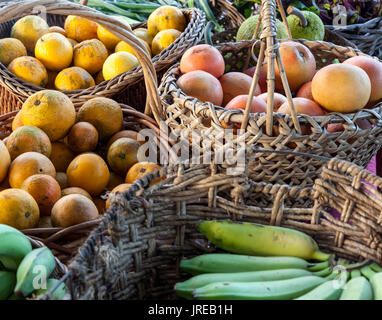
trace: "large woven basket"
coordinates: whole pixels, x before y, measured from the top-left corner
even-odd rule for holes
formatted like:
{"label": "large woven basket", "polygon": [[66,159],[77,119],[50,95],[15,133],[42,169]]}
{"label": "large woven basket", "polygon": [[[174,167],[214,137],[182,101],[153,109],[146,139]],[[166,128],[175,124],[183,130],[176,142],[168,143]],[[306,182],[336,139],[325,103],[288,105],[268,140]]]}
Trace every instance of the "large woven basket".
{"label": "large woven basket", "polygon": [[[83,16],[102,24],[104,19],[110,19],[110,17],[88,7],[62,0],[55,1],[51,0],[35,0],[24,2],[11,2],[0,10],[0,38],[9,37],[11,28],[17,19],[28,14],[35,14],[41,12],[46,13],[47,21],[50,26],[55,25],[63,27],[67,15],[74,15]],[[145,84],[141,66],[85,90],[74,90],[65,92],[75,104],[84,102],[92,97],[101,96],[113,98],[119,102],[128,104],[140,111],[145,110],[146,96]],[[187,20],[187,26],[185,30],[177,40],[159,54],[151,58],[159,79],[160,79],[169,66],[179,59],[185,50],[199,42],[202,36],[205,25],[205,16],[203,12],[197,9],[187,9],[182,10]],[[2,64],[0,64],[0,114],[20,109],[23,102],[32,94],[42,88],[25,82],[14,75]],[[146,27],[146,23],[133,25],[133,28]],[[109,25],[109,29],[113,31],[115,25]],[[125,25],[126,31],[130,28]]]}
{"label": "large woven basket", "polygon": [[[249,110],[227,110],[209,103],[203,103],[192,97],[188,96],[177,86],[176,82],[180,75],[179,64],[175,64],[163,77],[160,88],[167,124],[180,140],[187,142],[191,138],[202,142],[192,144],[192,148],[199,147],[202,153],[204,146],[212,146],[212,150],[223,150],[231,148],[244,140],[247,145],[255,145],[260,148],[271,150],[284,150],[297,151],[348,160],[364,167],[366,166],[382,145],[382,124],[381,119],[382,111],[381,104],[375,106],[371,109],[364,109],[352,114],[330,113],[326,116],[314,117],[306,115],[293,115],[294,106],[288,98],[292,112],[292,116],[277,113],[273,113],[273,105],[268,105],[267,114],[249,114]],[[320,159],[307,160],[298,156],[281,156],[277,154],[271,154],[260,158],[251,168],[251,177],[256,181],[303,186],[312,186],[319,173],[323,163]],[[267,51],[266,59],[274,59],[279,54],[274,26],[275,4],[271,1],[263,2],[262,13],[268,20],[268,26],[264,27],[260,41],[241,41],[237,43],[224,43],[217,46],[224,57],[229,71],[243,71],[249,53],[254,46],[262,45],[266,48],[266,41],[276,44]],[[338,46],[331,43],[316,41],[292,40],[305,44],[316,58],[317,68],[321,68],[337,59],[341,62],[350,57],[364,54],[356,49]],[[225,133],[222,122],[236,124],[246,130],[244,136],[234,136],[231,141],[217,143],[217,138]],[[268,101],[273,101],[274,83],[274,74],[268,74]],[[342,123],[345,131],[333,133],[327,131],[328,123]],[[369,121],[372,125],[365,129],[359,126],[361,118]],[[306,128],[310,128],[310,134],[301,134],[299,130],[302,125]],[[291,97],[289,87],[284,87],[287,96]],[[256,64],[251,58],[249,66]]]}
{"label": "large woven basket", "polygon": [[[304,188],[253,181],[246,171],[232,175],[228,170],[235,167],[227,162],[220,164],[179,165],[164,168],[159,172],[148,174],[134,184],[128,192],[117,194],[110,209],[100,224],[93,232],[69,267],[68,281],[73,289],[71,299],[174,299],[173,284],[190,277],[181,272],[179,267],[182,259],[217,251],[196,228],[201,221],[209,219],[243,221],[287,227],[305,232],[316,240],[322,250],[351,261],[370,259],[382,264],[381,193],[375,189],[382,186],[382,179],[349,162],[333,158],[327,163],[313,187]],[[246,165],[259,160],[261,152],[247,149]],[[146,186],[159,177],[168,177],[164,181],[151,187]],[[340,218],[333,217],[331,208],[340,212]],[[304,207],[307,198],[311,203],[309,207]],[[134,194],[139,190],[139,195]]]}

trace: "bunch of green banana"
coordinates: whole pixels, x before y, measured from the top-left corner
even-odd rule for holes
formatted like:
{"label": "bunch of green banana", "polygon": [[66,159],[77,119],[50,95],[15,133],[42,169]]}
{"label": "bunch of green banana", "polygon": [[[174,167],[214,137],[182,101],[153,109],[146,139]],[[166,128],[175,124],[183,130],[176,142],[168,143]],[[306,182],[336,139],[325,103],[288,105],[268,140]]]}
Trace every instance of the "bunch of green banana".
{"label": "bunch of green banana", "polygon": [[207,237],[207,239],[220,248],[233,253],[258,256],[284,256],[297,257],[308,260],[316,260],[325,261],[329,259],[332,255],[320,251],[316,242],[309,236],[301,232],[292,229],[248,223],[238,223],[227,221],[204,221],[198,225],[198,230]]}
{"label": "bunch of green banana", "polygon": [[372,264],[372,265],[365,267],[361,269],[361,274],[367,278],[370,282],[371,287],[373,292],[374,300],[382,300],[382,268],[375,264]]}

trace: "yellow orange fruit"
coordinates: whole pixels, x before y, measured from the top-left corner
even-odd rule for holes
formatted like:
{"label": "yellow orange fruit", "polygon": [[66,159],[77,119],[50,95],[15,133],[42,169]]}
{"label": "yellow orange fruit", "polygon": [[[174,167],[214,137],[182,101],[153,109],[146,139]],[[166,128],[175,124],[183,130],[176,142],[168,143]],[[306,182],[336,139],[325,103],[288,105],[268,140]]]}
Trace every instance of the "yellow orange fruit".
{"label": "yellow orange fruit", "polygon": [[59,90],[74,90],[85,89],[94,86],[95,84],[93,77],[84,69],[79,67],[69,67],[59,72],[55,79],[55,88]]}
{"label": "yellow orange fruit", "polygon": [[75,122],[76,114],[74,106],[70,99],[64,94],[58,91],[52,90],[42,90],[31,95],[24,103],[21,110],[23,125],[33,125],[38,127],[44,131],[52,142],[56,141],[66,136],[67,133]]}
{"label": "yellow orange fruit", "polygon": [[[129,138],[137,141],[141,144],[143,144],[145,142],[143,136],[138,134],[136,131],[128,130],[122,130],[113,135],[109,140],[106,146],[106,150],[108,150],[113,143],[117,140],[121,138]],[[138,140],[139,138],[139,142]]]}
{"label": "yellow orange fruit", "polygon": [[129,138],[120,138],[113,143],[108,150],[107,157],[107,161],[111,169],[118,174],[124,176],[127,172],[131,166],[138,162],[138,158],[137,156],[140,145],[137,141]]}
{"label": "yellow orange fruit", "polygon": [[33,84],[37,86],[44,87],[48,84],[48,74],[46,69],[44,65],[40,61],[33,57],[29,56],[22,56],[24,57],[19,57],[15,59],[10,63],[8,67],[9,71],[21,79],[29,83]]}
{"label": "yellow orange fruit", "polygon": [[97,97],[90,100],[84,103],[78,111],[77,116],[77,122],[88,122],[92,124],[98,131],[100,140],[104,141],[117,132],[121,129],[123,122],[123,115],[122,110],[119,104],[115,101],[111,99],[102,97]]}
{"label": "yellow orange fruit", "polygon": [[51,143],[48,136],[40,129],[34,126],[23,126],[10,133],[12,134],[8,137],[6,145],[9,152],[12,160],[21,154],[27,152],[32,151],[37,152],[49,157],[51,153]]}
{"label": "yellow orange fruit", "polygon": [[16,21],[16,23],[12,26],[11,33],[11,37],[18,39],[22,42],[28,51],[33,52],[35,47],[35,45],[39,38],[48,32],[49,27],[46,21],[40,17],[31,15],[28,15]]}
{"label": "yellow orange fruit", "polygon": [[61,190],[60,186],[56,180],[52,177],[48,175],[41,174],[37,174],[29,177],[22,183],[21,189],[29,193],[35,200],[39,207],[40,215],[47,216],[51,214],[51,211],[54,205],[61,197]]}
{"label": "yellow orange fruit", "polygon": [[[115,52],[119,52],[124,51],[122,52],[127,52],[135,56],[135,54],[132,48],[128,43],[124,41],[120,41],[115,47]],[[146,47],[149,54],[150,57],[151,55],[151,51],[150,47],[148,43],[142,40],[143,43]]]}
{"label": "yellow orange fruit", "polygon": [[153,40],[153,36],[149,34],[148,30],[145,28],[137,28],[133,30],[133,32],[137,37],[141,39],[147,43],[151,46],[152,40]]}
{"label": "yellow orange fruit", "polygon": [[109,181],[110,175],[109,170],[105,162],[99,155],[92,153],[85,153],[76,157],[70,164],[66,172],[67,174],[69,185],[73,187],[78,187],[82,188],[87,191],[90,195],[95,196],[99,195],[103,191],[107,185]]}
{"label": "yellow orange fruit", "polygon": [[65,228],[85,222],[97,219],[99,216],[98,210],[94,203],[83,195],[76,194],[72,194],[64,197],[57,201],[52,210],[51,218],[53,227],[60,227]]}
{"label": "yellow orange fruit", "polygon": [[71,129],[67,137],[67,142],[71,150],[77,153],[80,153],[92,151],[97,147],[99,137],[98,132],[95,127],[91,124],[87,122],[77,122]]}
{"label": "yellow orange fruit", "polygon": [[123,178],[115,173],[114,172],[110,172],[110,176],[108,184],[106,187],[106,188],[108,191],[112,191],[113,189],[119,185],[124,183],[124,178]]}
{"label": "yellow orange fruit", "polygon": [[107,58],[102,68],[103,76],[105,80],[109,80],[120,74],[127,72],[133,69],[139,65],[138,59],[133,55],[127,52],[121,51],[112,54]]}
{"label": "yellow orange fruit", "polygon": [[42,62],[47,69],[54,71],[59,71],[71,65],[73,57],[73,48],[71,44],[67,38],[63,35],[59,33],[49,33],[42,36],[37,42],[35,48],[35,56],[38,60]]}
{"label": "yellow orange fruit", "polygon": [[175,29],[166,29],[168,30],[163,30],[156,34],[152,42],[152,53],[154,56],[158,54],[171,45],[181,34],[181,32]]}
{"label": "yellow orange fruit", "polygon": [[63,189],[61,193],[62,197],[72,194],[79,194],[84,196],[91,200],[93,200],[90,194],[85,190],[81,188],[77,187],[69,187],[64,189]]}
{"label": "yellow orange fruit", "polygon": [[2,140],[0,140],[0,184],[7,176],[9,167],[11,163],[11,158],[7,148]]}
{"label": "yellow orange fruit", "polygon": [[50,158],[57,172],[66,172],[67,168],[72,160],[74,159],[75,155],[71,150],[65,143],[61,142],[56,142],[52,143],[52,149],[51,153]]}
{"label": "yellow orange fruit", "polygon": [[117,44],[120,40],[120,39],[108,30],[102,26],[100,25],[98,25],[97,34],[99,40],[102,41],[102,42],[108,50],[113,50]]}
{"label": "yellow orange fruit", "polygon": [[68,180],[67,182],[67,177],[65,172],[57,172],[56,175],[56,180],[59,184],[61,189],[65,189],[65,188],[69,187]]}
{"label": "yellow orange fruit", "polygon": [[56,171],[51,161],[45,156],[39,153],[35,152],[27,152],[18,156],[11,164],[9,171],[9,183],[12,188],[20,188],[25,180],[29,177],[36,174],[46,174],[52,176],[54,179],[56,175]]}
{"label": "yellow orange fruit", "polygon": [[25,191],[20,189],[8,189],[0,192],[0,224],[5,224],[20,230],[32,228],[36,227],[38,224],[40,215],[38,206],[36,202],[32,196]]}
{"label": "yellow orange fruit", "polygon": [[67,37],[75,40],[79,42],[87,40],[96,39],[97,37],[97,32],[98,24],[95,22],[85,18],[72,15],[70,15],[66,18],[64,26],[66,33]]}
{"label": "yellow orange fruit", "polygon": [[181,32],[185,31],[186,25],[186,19],[182,11],[176,7],[170,6],[161,6],[150,14],[147,23],[148,33],[153,36],[154,36],[158,33],[163,30],[171,29],[175,29]]}
{"label": "yellow orange fruit", "polygon": [[76,40],[69,38],[67,38],[68,40],[71,44],[74,49],[75,45],[79,44],[78,43]]}
{"label": "yellow orange fruit", "polygon": [[48,33],[59,33],[66,37],[66,31],[62,28],[58,26],[51,26],[50,28],[49,26]]}
{"label": "yellow orange fruit", "polygon": [[[135,164],[131,167],[127,173],[125,181],[127,183],[132,184],[137,180],[143,177],[145,174],[154,172],[161,169],[161,167],[157,164],[145,161],[143,162],[139,162]],[[154,185],[164,179],[160,178],[155,180],[149,185]]]}
{"label": "yellow orange fruit", "polygon": [[106,210],[109,209],[111,202],[111,197],[117,192],[123,192],[129,190],[129,188],[133,185],[131,184],[123,183],[125,184],[121,184],[115,187],[108,196],[108,198],[106,202]]}
{"label": "yellow orange fruit", "polygon": [[106,47],[100,40],[96,39],[88,40],[82,42],[78,44],[74,47],[74,51],[73,62],[74,66],[80,67],[84,69],[90,73],[90,74],[94,74],[102,69],[104,63],[108,56],[108,52]]}
{"label": "yellow orange fruit", "polygon": [[18,128],[24,125],[22,121],[21,113],[19,110],[16,115],[12,122],[12,131],[14,131]]}
{"label": "yellow orange fruit", "polygon": [[13,38],[3,38],[5,39],[0,39],[0,62],[6,66],[8,66],[14,59],[20,57],[25,56],[27,55],[27,51],[25,47],[21,41],[17,39]]}

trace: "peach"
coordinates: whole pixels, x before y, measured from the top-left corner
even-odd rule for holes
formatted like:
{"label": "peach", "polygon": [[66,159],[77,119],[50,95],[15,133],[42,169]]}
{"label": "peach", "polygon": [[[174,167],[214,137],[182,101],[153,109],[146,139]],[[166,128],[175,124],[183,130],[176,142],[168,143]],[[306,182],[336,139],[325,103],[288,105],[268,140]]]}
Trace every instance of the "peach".
{"label": "peach", "polygon": [[[266,70],[263,65],[260,70],[259,80],[258,83],[260,87],[262,93],[267,92],[267,70]],[[256,69],[256,66],[254,66],[244,71],[244,73],[252,77],[253,77]]]}
{"label": "peach", "polygon": [[[276,112],[282,104],[286,102],[287,100],[287,98],[283,95],[279,93],[275,92],[274,95],[274,106],[273,110]],[[261,99],[267,104],[268,97],[268,93],[266,92],[264,93],[263,93],[258,96],[256,96],[260,99]]]}
{"label": "peach", "polygon": [[309,81],[301,86],[296,95],[296,97],[300,97],[305,98],[311,100],[315,101],[314,100],[312,93],[312,81]]}

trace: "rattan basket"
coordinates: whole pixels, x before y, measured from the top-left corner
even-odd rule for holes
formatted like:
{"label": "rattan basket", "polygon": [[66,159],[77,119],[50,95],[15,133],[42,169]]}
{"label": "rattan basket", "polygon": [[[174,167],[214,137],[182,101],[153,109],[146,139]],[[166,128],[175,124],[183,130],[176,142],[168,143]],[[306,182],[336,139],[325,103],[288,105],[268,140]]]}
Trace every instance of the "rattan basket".
{"label": "rattan basket", "polygon": [[[244,142],[248,145],[255,145],[259,148],[271,150],[286,150],[302,152],[347,160],[364,167],[366,166],[382,145],[382,125],[381,118],[382,112],[381,103],[370,109],[363,109],[353,114],[331,113],[324,116],[313,117],[306,115],[296,115],[291,100],[291,93],[289,87],[284,87],[292,112],[291,116],[273,112],[274,73],[268,73],[268,105],[266,114],[249,114],[249,103],[246,110],[228,110],[210,103],[203,103],[192,97],[188,96],[177,86],[176,82],[180,75],[179,64],[176,64],[166,73],[161,82],[160,89],[167,124],[179,139],[187,143],[191,138],[200,141],[192,145],[193,148],[199,147],[202,153],[204,146],[212,146],[213,150],[224,150]],[[274,153],[263,157],[251,167],[251,178],[255,181],[303,186],[312,186],[324,163],[319,159],[307,160],[300,156],[284,157]],[[271,43],[272,47],[265,50],[266,58],[269,63],[279,55],[278,42],[274,25],[276,1],[264,1],[262,11],[264,27],[259,41],[242,41],[235,43],[221,43],[217,47],[226,60],[226,71],[243,71],[248,57],[253,47],[266,46],[266,42]],[[341,62],[350,57],[364,54],[356,49],[338,46],[331,43],[321,41],[283,40],[300,42],[307,46],[315,57],[318,69],[337,59]],[[222,121],[235,124],[245,130],[245,134],[233,137],[231,141],[216,141],[226,133],[222,125]],[[329,123],[343,123],[344,131],[331,133],[326,130]],[[372,123],[367,128],[358,126],[362,118]],[[301,134],[300,127],[309,128],[309,133]],[[249,67],[256,63],[251,58]]]}
{"label": "rattan basket", "polygon": [[[263,151],[247,149],[245,169],[233,176],[228,170],[238,168],[228,162],[218,165],[214,163],[193,165],[182,164],[163,168],[160,172],[149,174],[134,184],[128,192],[118,193],[114,198],[113,204],[99,225],[92,233],[70,265],[66,278],[72,289],[72,299],[175,299],[173,285],[190,277],[179,269],[181,259],[218,251],[196,228],[202,220],[222,220],[243,221],[287,227],[305,232],[315,239],[322,250],[351,261],[370,259],[382,264],[381,193],[376,189],[382,186],[382,179],[347,161],[333,159],[327,162],[314,186],[307,188],[253,181],[245,170],[252,161],[258,161]],[[164,181],[151,187],[146,186],[159,177],[167,177]],[[341,213],[339,218],[333,217],[331,208]],[[306,206],[308,198],[310,205]]]}
{"label": "rattan basket", "polygon": [[[48,25],[63,26],[67,15],[77,15],[89,18],[101,24],[108,19],[113,19],[113,25],[108,26],[112,32],[116,24],[114,19],[88,7],[62,0],[55,1],[51,0],[34,0],[30,1],[9,2],[7,6],[0,9],[0,38],[9,37],[11,28],[17,19],[26,15],[39,13],[42,9],[46,13]],[[132,70],[90,88],[83,90],[64,91],[75,104],[84,102],[90,98],[98,96],[113,98],[119,102],[128,104],[140,111],[145,111],[146,91],[142,68],[138,67]],[[187,26],[185,30],[177,40],[159,54],[151,58],[159,80],[169,66],[178,60],[185,50],[199,42],[203,34],[205,23],[205,16],[203,12],[197,9],[187,9],[182,10],[187,20]],[[20,109],[22,104],[29,96],[42,88],[25,82],[14,75],[2,64],[0,64],[0,114]],[[146,23],[133,26],[133,28],[146,27]],[[128,32],[129,27],[125,24],[119,25],[124,28]]]}

